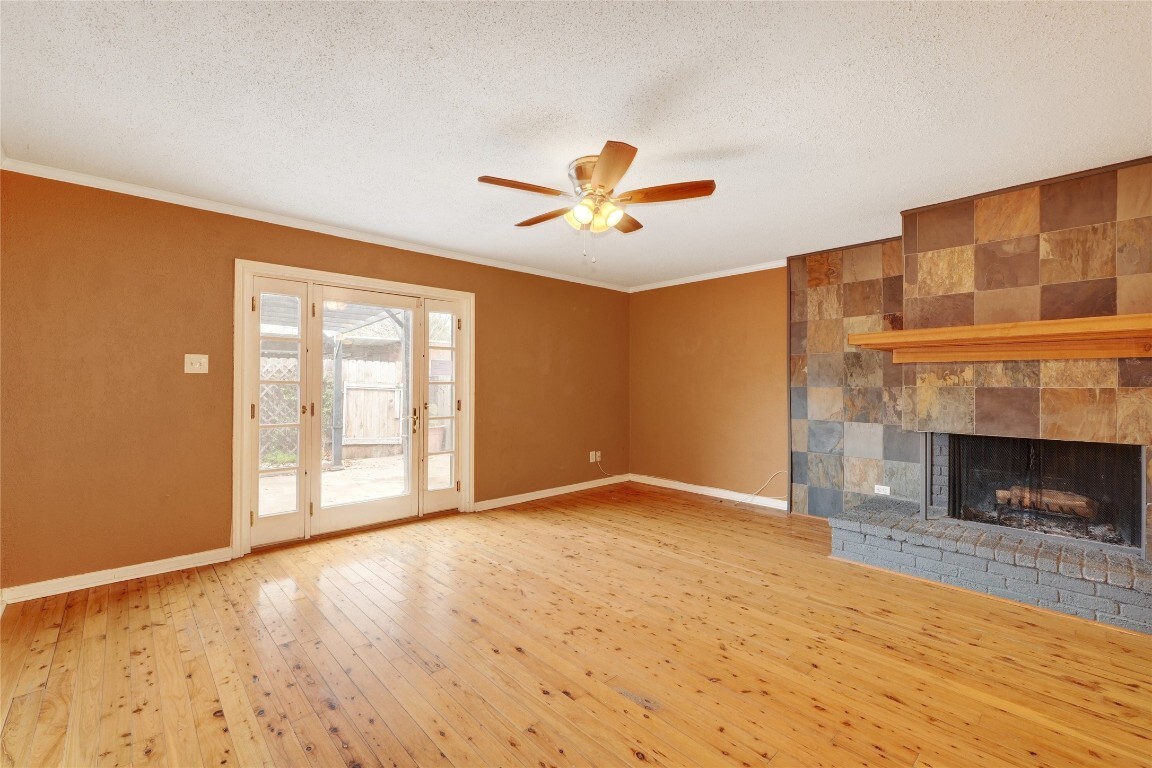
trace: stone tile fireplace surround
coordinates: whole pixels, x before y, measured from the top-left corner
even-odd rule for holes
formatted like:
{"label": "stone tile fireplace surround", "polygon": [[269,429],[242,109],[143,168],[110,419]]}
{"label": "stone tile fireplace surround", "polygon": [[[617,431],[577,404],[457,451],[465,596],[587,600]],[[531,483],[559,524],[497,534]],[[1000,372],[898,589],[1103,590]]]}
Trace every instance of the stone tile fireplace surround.
{"label": "stone tile fireplace surround", "polygon": [[[893,364],[890,353],[856,348],[847,342],[850,333],[1152,312],[1152,162],[1146,161],[905,213],[903,238],[790,259],[793,511],[830,517],[836,556],[1152,634],[1152,490],[1152,450],[1145,450],[1142,546],[1124,548],[938,516],[947,500],[946,433],[1152,446],[1152,358]],[[877,485],[888,485],[892,495],[875,495]]]}

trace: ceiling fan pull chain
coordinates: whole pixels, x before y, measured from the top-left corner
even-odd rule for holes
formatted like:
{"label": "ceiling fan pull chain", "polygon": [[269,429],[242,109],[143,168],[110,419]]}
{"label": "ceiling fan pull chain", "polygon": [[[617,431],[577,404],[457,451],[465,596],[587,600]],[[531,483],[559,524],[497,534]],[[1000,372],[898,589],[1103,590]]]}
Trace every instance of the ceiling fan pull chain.
{"label": "ceiling fan pull chain", "polygon": [[[587,247],[588,239],[588,230],[584,230],[582,233],[583,243],[583,255],[585,259],[588,259]],[[597,260],[594,254],[591,258],[591,263],[596,264]]]}

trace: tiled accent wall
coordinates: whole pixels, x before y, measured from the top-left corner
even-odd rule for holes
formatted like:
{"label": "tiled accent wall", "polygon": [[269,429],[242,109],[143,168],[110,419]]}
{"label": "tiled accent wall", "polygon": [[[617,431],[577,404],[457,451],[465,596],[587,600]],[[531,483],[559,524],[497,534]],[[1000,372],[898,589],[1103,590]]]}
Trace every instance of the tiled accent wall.
{"label": "tiled accent wall", "polygon": [[[1072,179],[1044,184],[906,214],[904,218],[905,283],[905,328],[920,328],[1152,312],[1152,162]],[[904,371],[907,405],[903,413],[903,427],[913,430],[1152,445],[1152,358],[906,365]]]}
{"label": "tiled accent wall", "polygon": [[873,496],[875,485],[888,485],[896,498],[919,501],[921,489],[921,436],[902,429],[902,366],[892,364],[890,353],[857,349],[847,344],[847,334],[903,328],[904,285],[902,252],[899,238],[877,243],[789,259],[790,299],[790,361],[792,452],[791,508],[794,512],[829,517],[851,509]]}

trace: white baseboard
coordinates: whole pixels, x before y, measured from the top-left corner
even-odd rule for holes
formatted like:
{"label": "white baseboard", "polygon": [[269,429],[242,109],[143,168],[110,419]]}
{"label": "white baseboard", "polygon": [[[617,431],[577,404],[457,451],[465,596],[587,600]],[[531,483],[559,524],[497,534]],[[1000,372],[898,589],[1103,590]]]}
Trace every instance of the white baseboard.
{"label": "white baseboard", "polygon": [[478,512],[541,499],[627,481],[631,477],[628,475],[616,475],[594,480],[506,497],[475,502],[473,506],[473,511]]}
{"label": "white baseboard", "polygon": [[683,482],[643,475],[631,474],[626,478],[634,482],[689,492],[752,505],[772,508],[787,511],[789,506],[786,501],[765,496],[760,496],[717,488],[690,484]]}
{"label": "white baseboard", "polygon": [[5,605],[65,593],[76,590],[100,586],[120,581],[160,574],[182,569],[212,564],[233,559],[231,546],[154,561],[53,579],[0,589],[0,601]]}
{"label": "white baseboard", "polygon": [[644,475],[630,474],[622,474],[591,481],[553,488],[512,496],[476,502],[473,510],[478,512],[578,491],[629,481],[699,494],[716,498],[787,511],[789,505],[783,500],[711,487],[696,485]]}

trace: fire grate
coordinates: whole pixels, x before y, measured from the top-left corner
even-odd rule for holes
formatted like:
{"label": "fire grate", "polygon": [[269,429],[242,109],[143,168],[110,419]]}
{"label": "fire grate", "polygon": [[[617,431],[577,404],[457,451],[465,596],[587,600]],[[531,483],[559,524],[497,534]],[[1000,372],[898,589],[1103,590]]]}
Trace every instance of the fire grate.
{"label": "fire grate", "polygon": [[951,434],[949,441],[949,514],[954,517],[1035,532],[1133,547],[1141,546],[1140,510],[1143,506],[1142,459],[1140,446]]}

